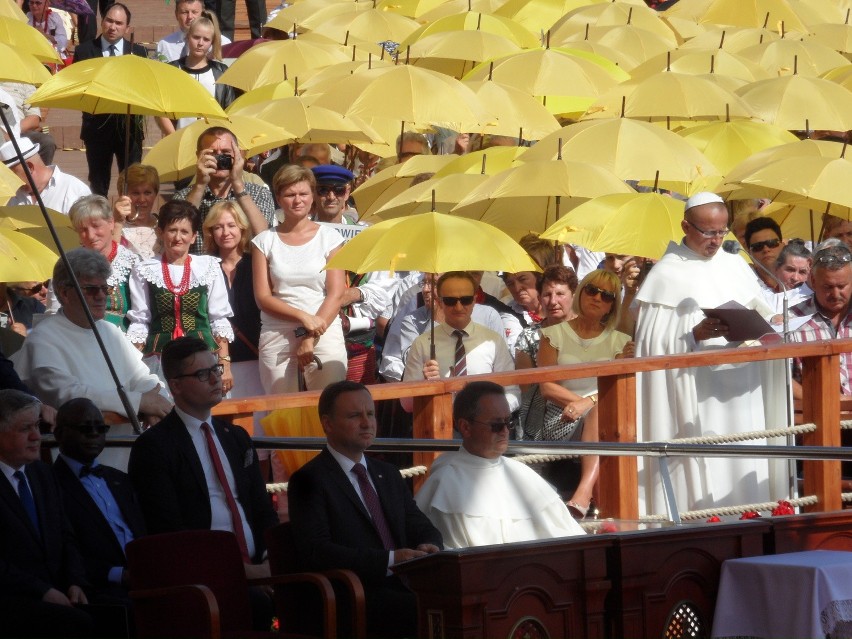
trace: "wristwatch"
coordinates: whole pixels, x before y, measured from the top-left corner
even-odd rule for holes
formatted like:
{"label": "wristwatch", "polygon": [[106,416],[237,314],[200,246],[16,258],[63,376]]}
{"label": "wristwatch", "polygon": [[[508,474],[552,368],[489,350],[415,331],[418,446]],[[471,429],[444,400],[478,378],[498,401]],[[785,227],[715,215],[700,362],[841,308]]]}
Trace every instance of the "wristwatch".
{"label": "wristwatch", "polygon": [[243,190],[243,191],[234,194],[235,199],[238,199],[249,195],[249,194],[247,190]]}
{"label": "wristwatch", "polygon": [[219,356],[218,359],[220,361],[230,362],[232,361],[230,356]]}

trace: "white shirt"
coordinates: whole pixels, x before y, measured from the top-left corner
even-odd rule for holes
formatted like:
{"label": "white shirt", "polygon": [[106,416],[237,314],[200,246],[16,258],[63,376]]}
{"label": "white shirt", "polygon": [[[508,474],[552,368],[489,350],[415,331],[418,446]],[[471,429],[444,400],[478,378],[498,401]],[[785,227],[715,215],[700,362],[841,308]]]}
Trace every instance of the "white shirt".
{"label": "white shirt", "polygon": [[[181,30],[177,30],[157,42],[157,58],[165,62],[171,62],[177,60],[186,54],[186,33]],[[221,46],[232,43],[230,39],[223,35],[221,37]]]}
{"label": "white shirt", "polygon": [[102,56],[105,57],[110,57],[113,55],[110,50],[111,47],[115,47],[115,56],[119,56],[123,55],[124,51],[123,41],[119,40],[113,43],[108,42],[105,37],[101,36]]}
{"label": "white shirt", "polygon": [[233,522],[224,491],[220,483],[211,458],[205,434],[201,430],[201,423],[206,422],[209,426],[213,441],[216,447],[225,475],[238,509],[246,541],[249,558],[255,555],[255,544],[250,526],[248,524],[244,509],[240,501],[233,473],[227,456],[218,439],[216,431],[212,425],[212,417],[208,415],[207,419],[199,420],[175,406],[175,411],[183,422],[189,434],[200,461],[205,476],[211,509],[211,524],[210,529],[234,532]]}
{"label": "white shirt", "polygon": [[[76,177],[63,173],[58,166],[52,165],[47,168],[52,169],[52,174],[45,188],[40,194],[45,206],[56,211],[67,215],[72,205],[81,197],[92,194],[90,188]],[[38,203],[22,186],[8,202],[8,206],[23,205],[33,205]]]}

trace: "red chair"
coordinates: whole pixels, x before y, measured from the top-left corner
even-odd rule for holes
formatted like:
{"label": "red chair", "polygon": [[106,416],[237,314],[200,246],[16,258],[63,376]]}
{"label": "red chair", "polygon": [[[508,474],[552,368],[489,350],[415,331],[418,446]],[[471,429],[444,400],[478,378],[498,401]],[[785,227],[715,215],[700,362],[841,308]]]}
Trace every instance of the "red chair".
{"label": "red chair", "polygon": [[[204,530],[194,530],[141,537],[127,545],[126,551],[131,579],[130,595],[133,603],[137,637],[192,637],[216,639],[220,637],[283,636],[273,632],[259,633],[253,632],[249,586],[273,586],[277,589],[292,583],[310,584],[320,595],[319,617],[326,636],[336,636],[336,602],[333,588],[327,578],[317,573],[301,573],[258,579],[247,579],[235,535],[229,532]],[[300,615],[299,608],[289,607],[287,597],[276,595],[276,613],[279,617]]]}

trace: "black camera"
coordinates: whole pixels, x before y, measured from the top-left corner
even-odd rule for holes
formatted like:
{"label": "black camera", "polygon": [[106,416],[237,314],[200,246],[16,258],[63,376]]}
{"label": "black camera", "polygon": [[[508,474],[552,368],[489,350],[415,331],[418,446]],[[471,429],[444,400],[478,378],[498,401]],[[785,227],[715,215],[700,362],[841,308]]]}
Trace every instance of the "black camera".
{"label": "black camera", "polygon": [[223,154],[215,155],[216,161],[216,166],[217,170],[231,170],[233,166],[233,157],[229,155]]}

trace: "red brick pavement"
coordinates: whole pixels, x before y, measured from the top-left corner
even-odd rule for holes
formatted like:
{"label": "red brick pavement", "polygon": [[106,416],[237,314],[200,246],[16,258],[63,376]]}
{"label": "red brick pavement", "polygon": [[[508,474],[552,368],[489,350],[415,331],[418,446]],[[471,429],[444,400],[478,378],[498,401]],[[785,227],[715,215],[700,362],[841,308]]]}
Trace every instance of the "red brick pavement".
{"label": "red brick pavement", "polygon": [[[88,170],[85,155],[79,135],[81,116],[79,112],[60,109],[49,109],[45,123],[56,141],[57,147],[55,161],[65,172],[70,173],[87,182]],[[173,0],[167,3],[163,0],[129,0],[128,5],[132,12],[132,25],[135,41],[154,48],[158,40],[175,30],[174,9]],[[245,5],[241,0],[237,0],[236,17],[236,39],[247,39],[249,35],[247,16]],[[146,133],[143,152],[143,156],[151,146],[161,139],[161,134],[153,119],[149,117],[146,120]],[[114,163],[111,185],[111,193],[115,194],[115,185],[117,177],[117,168]],[[276,0],[267,0],[268,11],[279,5]]]}

